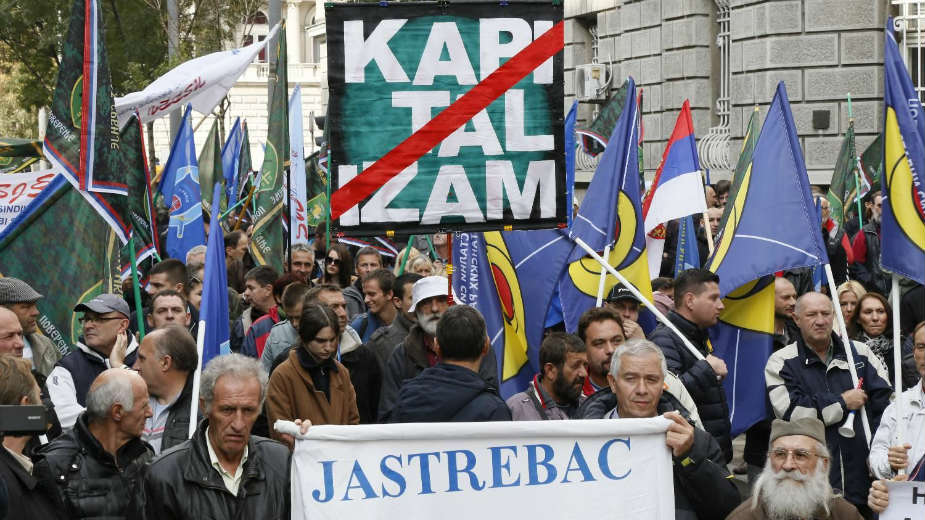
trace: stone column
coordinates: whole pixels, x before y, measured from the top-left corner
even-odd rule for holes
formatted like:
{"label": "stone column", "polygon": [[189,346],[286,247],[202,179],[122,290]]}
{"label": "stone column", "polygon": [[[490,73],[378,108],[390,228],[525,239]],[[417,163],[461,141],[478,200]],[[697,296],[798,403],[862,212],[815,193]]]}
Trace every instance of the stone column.
{"label": "stone column", "polygon": [[289,63],[303,63],[304,48],[303,45],[303,22],[302,18],[303,12],[301,0],[291,0],[287,2],[286,18],[287,24],[287,50]]}

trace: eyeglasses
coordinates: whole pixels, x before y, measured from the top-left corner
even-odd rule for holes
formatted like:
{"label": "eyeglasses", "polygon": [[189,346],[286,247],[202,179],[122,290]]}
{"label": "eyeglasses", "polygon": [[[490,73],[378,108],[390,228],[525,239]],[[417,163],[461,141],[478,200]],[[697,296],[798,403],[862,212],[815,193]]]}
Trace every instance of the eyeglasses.
{"label": "eyeglasses", "polygon": [[774,461],[780,463],[784,463],[791,454],[797,464],[803,464],[811,460],[812,457],[816,457],[825,458],[811,451],[804,449],[788,449],[778,448],[769,451],[769,454]]}
{"label": "eyeglasses", "polygon": [[82,325],[86,325],[88,323],[101,323],[112,320],[116,320],[127,319],[123,317],[91,317],[85,316],[78,319],[78,320]]}
{"label": "eyeglasses", "polygon": [[326,259],[326,263],[333,265],[338,265],[342,262],[341,261],[340,259],[331,257],[327,257]]}

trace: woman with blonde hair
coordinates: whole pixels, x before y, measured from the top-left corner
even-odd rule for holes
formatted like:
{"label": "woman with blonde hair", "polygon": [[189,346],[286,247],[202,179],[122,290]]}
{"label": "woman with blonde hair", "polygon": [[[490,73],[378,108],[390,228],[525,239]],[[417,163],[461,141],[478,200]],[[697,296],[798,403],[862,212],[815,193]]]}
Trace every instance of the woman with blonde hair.
{"label": "woman with blonde hair", "polygon": [[[412,246],[408,249],[407,247],[400,250],[396,256],[395,265],[393,269],[393,273],[396,277],[405,272],[410,272],[409,266],[410,267],[412,260],[422,255],[422,254],[419,250]],[[402,266],[404,262],[404,269],[402,272]],[[407,259],[405,258],[407,253]]]}
{"label": "woman with blonde hair", "polygon": [[858,332],[854,319],[859,301],[867,292],[865,288],[859,282],[852,280],[848,280],[836,288],[837,296],[848,331],[850,337],[855,337]]}

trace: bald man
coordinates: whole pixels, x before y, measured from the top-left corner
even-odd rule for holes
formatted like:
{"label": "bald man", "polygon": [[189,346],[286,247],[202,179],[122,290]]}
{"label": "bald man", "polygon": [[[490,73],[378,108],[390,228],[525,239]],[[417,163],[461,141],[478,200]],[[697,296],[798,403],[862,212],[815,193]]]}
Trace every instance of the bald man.
{"label": "bald man", "polygon": [[[775,417],[788,421],[804,417],[815,417],[821,419],[826,428],[827,447],[832,455],[829,472],[831,487],[843,490],[845,498],[856,506],[868,518],[867,494],[870,483],[867,466],[868,446],[863,429],[860,410],[864,407],[872,432],[875,432],[892,393],[886,370],[863,342],[852,342],[853,359],[858,377],[863,379],[863,388],[855,389],[848,367],[847,356],[843,339],[833,333],[834,306],[826,295],[816,292],[808,292],[796,301],[794,312],[795,320],[801,335],[792,343],[772,354],[765,368],[766,383]],[[853,424],[856,435],[849,439],[838,434],[838,430],[852,411],[856,412]]]}
{"label": "bald man", "polygon": [[23,357],[24,347],[24,339],[23,330],[16,314],[5,307],[0,307],[0,355],[7,354],[17,357]]}
{"label": "bald man", "polygon": [[146,384],[136,372],[122,368],[104,370],[91,384],[86,399],[86,409],[79,417],[73,429],[50,443],[44,450],[44,458],[40,463],[47,464],[66,509],[68,518],[132,518],[140,516],[142,504],[137,503],[133,491],[138,489],[144,466],[153,458],[154,453],[151,447],[140,439],[147,418],[152,416]]}

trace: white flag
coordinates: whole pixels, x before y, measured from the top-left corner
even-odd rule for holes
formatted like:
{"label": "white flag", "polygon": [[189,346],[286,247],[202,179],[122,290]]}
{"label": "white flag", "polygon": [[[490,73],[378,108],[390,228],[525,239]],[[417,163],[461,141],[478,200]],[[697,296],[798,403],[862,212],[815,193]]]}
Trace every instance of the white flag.
{"label": "white flag", "polygon": [[291,244],[303,243],[307,244],[310,237],[310,231],[307,224],[307,215],[306,211],[307,197],[302,115],[301,86],[296,86],[289,100],[290,167],[290,176],[292,184],[290,194],[290,222]]}
{"label": "white flag", "polygon": [[274,36],[280,27],[278,23],[263,40],[241,48],[213,53],[184,62],[156,80],[141,91],[132,93],[114,100],[121,128],[135,109],[138,111],[142,122],[147,123],[165,115],[189,102],[198,113],[209,114],[218,103],[227,93],[247,67]]}

